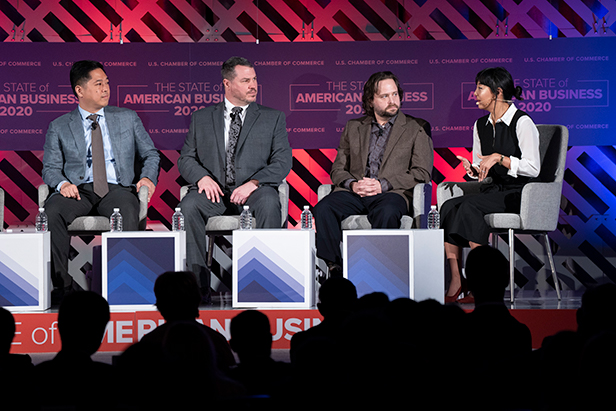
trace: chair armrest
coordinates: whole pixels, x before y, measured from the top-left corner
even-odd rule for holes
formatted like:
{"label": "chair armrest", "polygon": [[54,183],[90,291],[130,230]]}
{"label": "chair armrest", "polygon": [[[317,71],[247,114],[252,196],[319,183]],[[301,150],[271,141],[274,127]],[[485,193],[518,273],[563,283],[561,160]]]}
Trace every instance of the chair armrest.
{"label": "chair armrest", "polygon": [[414,224],[415,228],[427,228],[427,216],[431,207],[432,183],[420,183],[415,186],[413,190],[413,201],[412,208],[410,213],[414,220]]}
{"label": "chair armrest", "polygon": [[560,210],[560,206],[562,194],[562,182],[557,182],[543,183],[539,182],[537,183],[529,183],[525,185],[522,191],[520,212],[521,226],[522,230],[531,230],[551,232],[555,230],[557,226]]}
{"label": "chair armrest", "polygon": [[182,186],[180,190],[180,202],[183,199],[188,192],[190,187],[190,185],[184,185],[186,186]]}
{"label": "chair armrest", "polygon": [[437,187],[437,195],[438,209],[440,210],[444,202],[452,198],[459,197],[465,195],[479,193],[481,183],[473,181],[471,182],[446,182],[440,183]]}
{"label": "chair armrest", "polygon": [[4,191],[1,187],[0,189],[0,231],[3,231],[4,217],[4,204],[5,198]]}
{"label": "chair armrest", "polygon": [[323,184],[318,187],[318,193],[317,191],[318,197],[318,201],[320,201],[326,196],[332,192],[334,187],[332,184]]}
{"label": "chair armrest", "polygon": [[141,222],[147,219],[148,200],[148,196],[149,190],[147,186],[144,185],[140,187],[138,192],[139,206],[139,221],[141,226]]}
{"label": "chair armrest", "polygon": [[38,207],[44,207],[45,202],[47,198],[49,195],[49,187],[47,184],[43,183],[38,188]]}
{"label": "chair armrest", "polygon": [[278,187],[279,197],[280,202],[281,206],[281,227],[286,229],[286,225],[288,218],[288,213],[289,191],[289,185],[285,178]]}

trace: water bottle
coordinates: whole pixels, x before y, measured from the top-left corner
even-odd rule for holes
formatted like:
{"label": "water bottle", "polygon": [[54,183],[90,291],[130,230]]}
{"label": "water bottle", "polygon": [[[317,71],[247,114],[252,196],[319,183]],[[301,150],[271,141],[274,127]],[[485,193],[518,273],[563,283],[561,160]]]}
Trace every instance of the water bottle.
{"label": "water bottle", "polygon": [[40,207],[37,215],[35,219],[35,228],[36,232],[47,232],[48,230],[48,218],[45,212],[44,208]]}
{"label": "water bottle", "polygon": [[313,222],[312,220],[313,216],[310,210],[308,205],[306,205],[303,210],[301,214],[301,228],[304,229],[312,229],[313,227]]}
{"label": "water bottle", "polygon": [[240,215],[240,229],[243,230],[249,230],[253,228],[252,225],[252,215],[249,209],[249,206],[245,205],[244,204],[242,213]]}
{"label": "water bottle", "polygon": [[113,214],[111,215],[110,220],[110,231],[113,232],[120,232],[122,231],[123,223],[122,216],[119,211],[121,209],[117,208],[114,208]]}
{"label": "water bottle", "polygon": [[436,205],[432,205],[430,211],[428,215],[428,229],[439,229],[440,227],[440,217],[439,213],[436,208]]}
{"label": "water bottle", "polygon": [[184,217],[179,206],[178,208],[175,208],[175,212],[172,217],[172,230],[175,231],[185,231],[184,218]]}

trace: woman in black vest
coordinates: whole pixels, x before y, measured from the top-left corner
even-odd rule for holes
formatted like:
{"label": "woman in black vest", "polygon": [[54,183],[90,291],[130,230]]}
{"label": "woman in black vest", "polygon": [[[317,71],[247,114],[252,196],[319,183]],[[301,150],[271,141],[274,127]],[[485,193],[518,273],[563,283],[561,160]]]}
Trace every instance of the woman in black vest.
{"label": "woman in black vest", "polygon": [[[484,69],[477,74],[475,95],[478,107],[490,113],[475,122],[473,133],[473,163],[461,156],[456,157],[461,160],[468,175],[482,183],[480,193],[451,199],[445,202],[441,208],[441,225],[444,230],[445,240],[445,254],[451,269],[452,278],[445,299],[446,303],[456,301],[465,288],[461,275],[461,249],[466,246],[475,247],[488,244],[490,229],[483,219],[486,214],[507,212],[519,214],[522,187],[531,179],[538,176],[540,170],[539,133],[532,119],[525,113],[517,109],[512,101],[512,97],[522,101],[522,88],[515,85],[509,71],[501,67]],[[459,302],[473,302],[472,297],[459,300]]]}

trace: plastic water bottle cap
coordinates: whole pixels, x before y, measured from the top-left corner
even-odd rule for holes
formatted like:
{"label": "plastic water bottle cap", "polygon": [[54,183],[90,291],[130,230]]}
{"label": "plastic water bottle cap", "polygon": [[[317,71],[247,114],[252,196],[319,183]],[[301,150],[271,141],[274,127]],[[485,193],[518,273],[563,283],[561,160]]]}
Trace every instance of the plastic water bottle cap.
{"label": "plastic water bottle cap", "polygon": [[308,204],[307,206],[306,204],[304,207],[304,210],[308,210],[309,208]]}
{"label": "plastic water bottle cap", "polygon": [[115,212],[119,212],[120,209],[118,208],[114,208],[113,211]]}
{"label": "plastic water bottle cap", "polygon": [[244,210],[248,210],[249,208],[249,206],[248,205],[244,205],[243,208]]}
{"label": "plastic water bottle cap", "polygon": [[43,207],[39,207],[38,211],[39,209],[39,212],[43,212],[44,210],[44,208]]}
{"label": "plastic water bottle cap", "polygon": [[180,207],[176,207],[175,210],[176,212],[181,211],[181,208]]}

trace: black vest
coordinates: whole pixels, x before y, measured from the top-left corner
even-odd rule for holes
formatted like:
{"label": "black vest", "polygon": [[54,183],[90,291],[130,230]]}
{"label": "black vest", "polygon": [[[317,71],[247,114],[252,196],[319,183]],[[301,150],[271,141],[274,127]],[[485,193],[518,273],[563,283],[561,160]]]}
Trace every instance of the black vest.
{"label": "black vest", "polygon": [[[493,125],[488,120],[489,114],[477,120],[477,129],[480,141],[482,154],[485,156],[496,152],[508,157],[513,156],[517,158],[521,158],[521,152],[516,132],[516,126],[519,119],[523,116],[529,116],[524,112],[518,109],[513,117],[509,126],[502,122],[497,122],[494,127],[495,131],[493,133]],[[509,170],[505,167],[496,163],[488,172],[488,177],[491,177],[494,184],[505,186],[521,186],[525,184],[529,181],[529,177],[519,176],[516,178],[506,174]]]}

